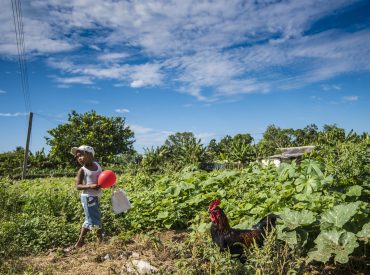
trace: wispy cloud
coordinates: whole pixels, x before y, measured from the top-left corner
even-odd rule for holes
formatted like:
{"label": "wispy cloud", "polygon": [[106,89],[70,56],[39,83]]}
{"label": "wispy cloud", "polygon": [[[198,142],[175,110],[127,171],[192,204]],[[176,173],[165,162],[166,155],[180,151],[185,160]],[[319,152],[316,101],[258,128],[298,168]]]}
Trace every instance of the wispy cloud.
{"label": "wispy cloud", "polygon": [[56,82],[68,85],[69,84],[93,84],[92,80],[87,76],[77,76],[75,77],[59,77],[55,78]]}
{"label": "wispy cloud", "polygon": [[138,65],[114,64],[90,64],[86,65],[76,64],[70,60],[61,60],[59,63],[56,59],[52,58],[48,60],[48,64],[52,67],[63,71],[70,74],[77,74],[81,76],[73,77],[56,77],[56,82],[67,84],[75,83],[84,84],[92,84],[94,80],[104,79],[113,80],[124,81],[124,83],[116,84],[117,87],[122,86],[130,86],[133,88],[139,88],[147,86],[151,86],[160,85],[162,80],[161,65],[158,64],[148,63]]}
{"label": "wispy cloud", "polygon": [[346,96],[342,97],[343,100],[349,102],[354,101],[358,101],[359,97],[357,96]]}
{"label": "wispy cloud", "polygon": [[96,105],[100,104],[100,101],[96,100],[87,100],[88,103]]}
{"label": "wispy cloud", "polygon": [[196,133],[194,134],[196,138],[201,139],[202,144],[206,145],[211,139],[216,137],[217,135],[214,133],[210,132],[207,132],[203,133]]}
{"label": "wispy cloud", "polygon": [[169,131],[159,130],[158,130],[135,124],[130,124],[129,127],[131,128],[135,135],[135,142],[136,148],[141,152],[140,148],[141,149],[154,146],[154,147],[163,145],[168,136],[174,132]]}
{"label": "wispy cloud", "polygon": [[132,88],[138,88],[146,86],[153,86],[160,85],[162,81],[161,66],[158,64],[144,64],[142,65],[132,66],[131,71],[128,76],[132,79],[132,81],[130,85]]}
{"label": "wispy cloud", "polygon": [[333,90],[337,90],[337,91],[342,89],[343,88],[339,85],[334,85],[324,84],[322,85],[321,86],[322,90],[327,91]]}
{"label": "wispy cloud", "polygon": [[[200,101],[213,102],[223,98],[252,93],[264,93],[277,90],[293,89],[312,83],[327,81],[346,72],[370,71],[369,58],[370,31],[367,29],[344,33],[339,30],[328,30],[312,34],[307,32],[316,21],[356,2],[351,0],[326,1],[318,0],[286,1],[244,1],[240,0],[200,1],[116,1],[94,0],[62,1],[44,0],[24,2],[25,41],[28,55],[51,55],[46,64],[60,71],[63,75],[56,78],[58,85],[91,84],[99,80],[110,80],[115,85],[136,88],[160,86],[190,95]],[[3,11],[0,15],[0,30],[2,37],[0,44],[0,56],[17,55],[10,2],[4,2]],[[322,90],[341,90],[341,85],[322,84]],[[52,54],[69,51],[67,58]]]}
{"label": "wispy cloud", "polygon": [[[46,18],[40,18],[40,12],[35,12],[29,5],[33,3],[26,2],[22,2],[23,14],[24,38],[27,53],[29,54],[36,55],[50,53],[55,53],[67,51],[70,51],[79,47],[79,43],[63,36],[63,33],[60,32],[59,26],[52,24],[49,15],[43,13]],[[0,54],[7,55],[16,56],[18,52],[15,38],[13,18],[11,1],[1,1],[2,11],[0,14],[0,33],[3,35],[0,43]]]}
{"label": "wispy cloud", "polygon": [[[163,145],[166,140],[170,135],[175,134],[175,131],[163,130],[154,129],[139,125],[135,124],[130,124],[129,126],[133,131],[135,135],[136,142],[135,143],[137,148],[141,148],[154,147]],[[204,132],[194,132],[194,136],[199,139],[201,139],[202,144],[207,144],[211,139],[216,137],[216,133]]]}
{"label": "wispy cloud", "polygon": [[29,114],[25,113],[17,112],[15,113],[0,113],[0,117],[12,117],[25,116]]}
{"label": "wispy cloud", "polygon": [[153,129],[145,127],[140,125],[130,124],[129,127],[137,134],[145,134],[149,133],[153,131]]}
{"label": "wispy cloud", "polygon": [[108,53],[102,54],[99,56],[98,57],[99,60],[104,61],[117,61],[125,59],[130,56],[129,55],[128,53],[122,53],[116,52],[118,53]]}
{"label": "wispy cloud", "polygon": [[127,109],[123,108],[119,109],[115,109],[115,112],[120,113],[127,113],[131,112]]}
{"label": "wispy cloud", "polygon": [[70,85],[62,84],[58,84],[57,87],[63,89],[67,89],[71,87]]}
{"label": "wispy cloud", "polygon": [[8,92],[0,89],[0,94],[4,94]]}

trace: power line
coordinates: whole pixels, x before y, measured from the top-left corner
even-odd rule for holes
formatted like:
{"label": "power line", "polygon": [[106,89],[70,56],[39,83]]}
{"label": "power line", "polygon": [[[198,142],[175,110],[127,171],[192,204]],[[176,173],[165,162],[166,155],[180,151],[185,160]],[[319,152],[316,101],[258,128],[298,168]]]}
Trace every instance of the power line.
{"label": "power line", "polygon": [[34,113],[34,114],[47,121],[57,126],[60,125],[61,121],[57,119],[53,116],[49,115],[45,115],[37,113]]}
{"label": "power line", "polygon": [[26,111],[31,112],[31,103],[29,90],[27,65],[26,58],[26,51],[24,39],[24,34],[21,4],[20,0],[11,0],[12,5],[13,19],[15,30],[16,39],[18,54],[18,60],[20,69],[21,79],[22,91],[24,99]]}

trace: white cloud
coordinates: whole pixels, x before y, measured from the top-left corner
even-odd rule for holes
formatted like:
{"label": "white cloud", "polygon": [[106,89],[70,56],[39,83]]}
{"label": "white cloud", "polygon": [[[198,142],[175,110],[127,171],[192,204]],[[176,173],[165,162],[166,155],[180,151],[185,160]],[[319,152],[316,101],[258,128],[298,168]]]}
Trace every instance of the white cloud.
{"label": "white cloud", "polygon": [[316,100],[321,101],[322,99],[322,98],[314,95],[309,97],[313,100]]}
{"label": "white cloud", "polygon": [[138,125],[132,124],[129,125],[132,130],[137,134],[144,134],[149,133],[153,131],[153,129]]}
{"label": "white cloud", "polygon": [[159,85],[161,84],[162,80],[161,66],[158,64],[152,64],[150,63],[137,65],[115,64],[105,65],[107,64],[87,64],[89,65],[78,64],[64,59],[59,62],[58,60],[52,58],[47,61],[49,66],[71,74],[78,74],[83,76],[62,78],[57,76],[56,81],[61,82],[67,84],[75,83],[88,84],[92,84],[94,79],[102,79],[126,81],[126,83],[115,84],[116,87],[127,86],[129,82],[131,87],[136,88]]}
{"label": "white cloud", "polygon": [[98,57],[99,60],[104,61],[114,61],[126,59],[130,55],[127,53],[106,53],[99,56]]}
{"label": "white cloud", "polygon": [[71,87],[70,85],[62,84],[58,84],[57,87],[63,89],[67,89]]}
{"label": "white cloud", "polygon": [[[155,147],[163,145],[166,140],[170,135],[175,134],[175,131],[161,130],[150,128],[143,126],[135,124],[130,124],[129,126],[134,133],[136,141],[134,146],[139,150],[145,148]],[[206,144],[213,138],[215,138],[216,134],[207,132],[194,132],[194,136],[199,139],[201,139],[202,144]]]}
{"label": "white cloud", "polygon": [[217,95],[230,96],[231,96],[239,94],[260,93],[266,93],[270,91],[270,85],[265,83],[258,82],[254,79],[247,79],[243,80],[232,80],[222,85],[217,89],[218,91]]}
{"label": "white cloud", "polygon": [[96,50],[97,51],[101,51],[101,48],[97,47],[99,46],[93,45],[88,46],[92,49]]}
{"label": "white cloud", "polygon": [[[315,22],[355,2],[351,0],[253,1],[231,0],[207,1],[188,0],[184,1],[160,1],[154,0],[140,1],[70,0],[36,0],[22,3],[26,46],[27,52],[34,56],[49,54],[48,65],[64,74],[55,78],[61,88],[76,84],[92,84],[99,80],[111,80],[119,82],[114,85],[135,88],[158,86],[169,87],[178,92],[186,93],[200,101],[215,102],[221,98],[252,93],[265,93],[272,90],[293,89],[312,83],[328,80],[344,73],[370,70],[368,46],[370,42],[370,30],[352,32],[328,31],[310,35],[304,34]],[[16,55],[17,51],[10,1],[3,1],[0,25],[2,36],[0,43],[0,56]],[[322,90],[340,90],[340,86],[324,84]],[[61,52],[70,52],[65,58],[52,54]]]}
{"label": "white cloud", "polygon": [[139,79],[140,80],[135,80],[131,82],[130,86],[133,88],[139,88],[145,86],[144,81]]}
{"label": "white cloud", "polygon": [[327,84],[323,84],[322,86],[321,84],[321,88],[325,91],[336,90],[340,90],[343,88],[339,85],[334,85],[336,84],[331,85]]}
{"label": "white cloud", "polygon": [[348,102],[349,101],[356,101],[360,98],[357,96],[346,96],[342,97],[343,100]]}
{"label": "white cloud", "polygon": [[[73,41],[62,36],[58,31],[59,26],[50,24],[50,18],[37,18],[41,13],[32,11],[33,15],[28,12],[31,12],[27,2],[23,2],[22,5],[23,17],[22,19],[23,23],[25,48],[28,54],[37,54],[53,53],[67,51],[77,48],[79,45]],[[9,55],[14,56],[18,54],[14,26],[11,1],[1,1],[2,12],[0,14],[0,31],[1,35],[0,46],[0,55]]]}
{"label": "white cloud", "polygon": [[139,125],[131,124],[130,123],[130,127],[134,133],[136,142],[135,143],[135,147],[139,150],[143,148],[160,146],[163,145],[168,136],[174,132],[169,131],[157,130]]}
{"label": "white cloud", "polygon": [[216,137],[216,134],[214,133],[205,132],[203,133],[195,133],[194,135],[197,139],[201,139],[202,144],[206,145],[211,139]]}
{"label": "white cloud", "polygon": [[76,77],[58,77],[55,79],[58,83],[67,84],[93,84],[92,80],[89,77],[85,76],[78,76]]}
{"label": "white cloud", "polygon": [[5,91],[0,89],[0,94],[4,94],[8,92]]}
{"label": "white cloud", "polygon": [[115,109],[115,112],[120,113],[127,113],[131,112],[127,109],[123,108],[119,109]]}
{"label": "white cloud", "polygon": [[160,85],[162,80],[162,75],[160,71],[161,67],[159,64],[145,64],[141,65],[133,66],[130,68],[132,69],[129,75],[129,76],[132,80],[130,86],[134,88],[138,88],[146,86],[153,86]]}
{"label": "white cloud", "polygon": [[18,112],[14,113],[0,113],[0,117],[12,117],[25,116],[29,114],[27,113],[25,113]]}

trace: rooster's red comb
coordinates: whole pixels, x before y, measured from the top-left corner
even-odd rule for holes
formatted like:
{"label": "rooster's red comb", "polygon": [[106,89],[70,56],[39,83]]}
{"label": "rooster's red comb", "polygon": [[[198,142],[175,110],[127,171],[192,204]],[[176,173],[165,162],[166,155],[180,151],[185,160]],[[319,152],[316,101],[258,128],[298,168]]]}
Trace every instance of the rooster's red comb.
{"label": "rooster's red comb", "polygon": [[221,200],[219,199],[215,199],[213,200],[212,200],[209,206],[209,210],[211,211],[215,209],[221,202]]}

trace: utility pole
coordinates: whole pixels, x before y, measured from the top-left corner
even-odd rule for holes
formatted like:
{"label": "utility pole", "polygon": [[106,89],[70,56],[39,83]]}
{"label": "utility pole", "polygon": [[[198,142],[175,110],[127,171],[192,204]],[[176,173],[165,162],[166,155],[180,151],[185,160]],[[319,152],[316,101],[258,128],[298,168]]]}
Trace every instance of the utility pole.
{"label": "utility pole", "polygon": [[26,146],[24,157],[23,168],[22,175],[22,179],[24,179],[26,175],[27,165],[28,156],[29,150],[30,137],[31,133],[32,123],[33,113],[31,112],[30,111],[29,116],[28,131],[27,135]]}

